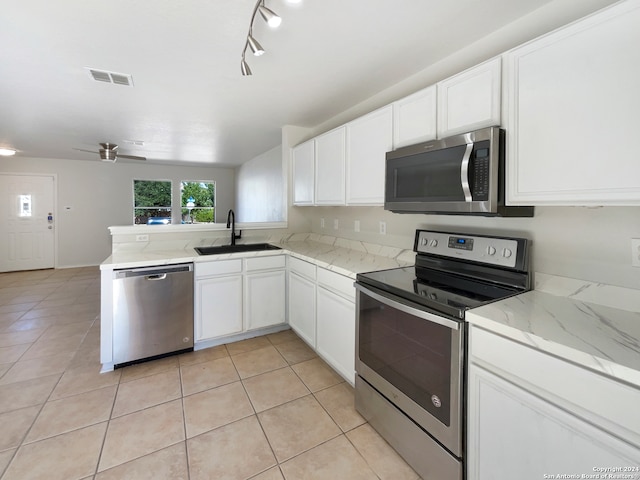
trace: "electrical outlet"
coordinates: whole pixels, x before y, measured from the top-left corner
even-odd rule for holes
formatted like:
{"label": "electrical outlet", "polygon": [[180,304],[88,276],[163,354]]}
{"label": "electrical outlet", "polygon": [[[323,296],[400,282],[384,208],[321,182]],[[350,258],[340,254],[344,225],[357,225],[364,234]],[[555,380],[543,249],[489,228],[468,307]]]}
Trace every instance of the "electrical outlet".
{"label": "electrical outlet", "polygon": [[334,219],[334,228],[336,231],[339,227],[339,221],[338,219]]}
{"label": "electrical outlet", "polygon": [[360,232],[360,222],[359,220],[355,220],[354,223],[354,231],[356,232]]}
{"label": "electrical outlet", "polygon": [[640,239],[631,239],[632,262],[633,263],[631,263],[633,267],[640,267]]}
{"label": "electrical outlet", "polygon": [[145,242],[149,241],[149,235],[145,234],[140,234],[142,235],[136,235],[136,241],[139,242]]}
{"label": "electrical outlet", "polygon": [[323,230],[325,227],[325,220],[326,219],[322,218],[320,220],[320,225]]}
{"label": "electrical outlet", "polygon": [[382,221],[380,221],[379,224],[379,233],[382,235],[386,235],[386,222]]}

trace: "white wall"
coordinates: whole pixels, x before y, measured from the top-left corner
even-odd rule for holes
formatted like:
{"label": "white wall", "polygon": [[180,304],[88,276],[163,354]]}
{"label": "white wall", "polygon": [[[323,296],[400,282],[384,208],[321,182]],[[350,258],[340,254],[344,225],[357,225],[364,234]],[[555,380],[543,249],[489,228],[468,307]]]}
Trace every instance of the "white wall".
{"label": "white wall", "polygon": [[236,169],[236,190],[235,213],[238,222],[280,222],[285,220],[283,196],[284,183],[282,155],[282,147],[278,146],[250,160]]}
{"label": "white wall", "polygon": [[[53,174],[57,175],[56,221],[57,251],[56,267],[62,268],[75,266],[98,265],[111,254],[111,238],[107,227],[117,225],[131,225],[133,221],[133,179],[173,180],[173,198],[179,198],[179,181],[184,180],[214,180],[216,184],[216,211],[224,212],[233,207],[235,196],[234,169],[228,168],[177,166],[167,166],[151,164],[138,164],[119,162],[114,164],[97,161],[85,161],[13,157],[0,159],[0,172]],[[65,211],[64,206],[72,206],[70,211]]]}

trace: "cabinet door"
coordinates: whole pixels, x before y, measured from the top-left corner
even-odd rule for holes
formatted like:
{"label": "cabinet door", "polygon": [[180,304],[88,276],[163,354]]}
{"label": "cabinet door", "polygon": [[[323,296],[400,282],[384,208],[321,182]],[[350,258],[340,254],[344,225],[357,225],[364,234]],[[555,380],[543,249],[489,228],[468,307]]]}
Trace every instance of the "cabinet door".
{"label": "cabinet door", "polygon": [[638,129],[640,58],[634,46],[640,44],[640,3],[636,1],[623,2],[508,52],[505,56],[505,81],[507,149],[507,203],[512,205],[640,205],[640,165],[637,142]]}
{"label": "cabinet door", "polygon": [[385,165],[386,152],[393,149],[393,106],[387,106],[357,119],[346,125],[347,198],[347,205],[384,205]]}
{"label": "cabinet door", "polygon": [[242,315],[242,275],[236,275],[201,279],[196,280],[195,311],[196,320],[195,331],[196,341],[214,338],[225,335],[241,332],[243,328]]}
{"label": "cabinet door", "polygon": [[245,306],[246,330],[250,330],[263,327],[280,324],[286,322],[285,309],[285,270],[251,274],[245,275]]}
{"label": "cabinet door", "polygon": [[315,141],[311,140],[292,148],[293,189],[293,205],[312,205],[314,201],[314,185],[315,163]]}
{"label": "cabinet door", "polygon": [[499,57],[476,66],[438,83],[437,126],[439,138],[475,130],[483,127],[500,125],[501,115],[501,58]]}
{"label": "cabinet door", "polygon": [[345,205],[345,127],[341,127],[319,136],[315,140],[316,164],[315,193],[315,204],[320,205]]}
{"label": "cabinet door", "polygon": [[401,147],[435,139],[437,134],[436,127],[436,86],[434,85],[393,103],[393,112],[394,116],[393,125],[394,131],[393,144],[396,149]]}
{"label": "cabinet door", "polygon": [[323,287],[317,286],[317,334],[316,343],[317,352],[339,373],[353,385],[355,381],[355,304],[341,296],[329,291]]}
{"label": "cabinet door", "polygon": [[595,467],[618,466],[638,466],[640,461],[640,451],[567,412],[513,384],[502,379],[471,363],[469,370],[468,459],[468,480],[497,480],[558,478],[558,474],[575,475],[579,478],[593,478]]}
{"label": "cabinet door", "polygon": [[289,274],[289,293],[288,297],[289,313],[289,323],[292,329],[304,340],[312,347],[316,348],[316,284],[291,271]]}

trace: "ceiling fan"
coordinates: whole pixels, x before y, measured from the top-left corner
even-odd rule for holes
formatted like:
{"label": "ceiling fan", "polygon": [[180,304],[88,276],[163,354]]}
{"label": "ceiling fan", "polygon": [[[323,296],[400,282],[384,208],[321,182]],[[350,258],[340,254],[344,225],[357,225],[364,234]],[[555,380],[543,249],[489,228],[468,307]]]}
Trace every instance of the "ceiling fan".
{"label": "ceiling fan", "polygon": [[121,154],[117,152],[118,145],[111,143],[100,143],[101,148],[97,152],[89,150],[74,148],[75,150],[92,153],[96,153],[100,155],[100,159],[105,162],[109,162],[114,163],[119,158],[135,160],[144,161],[146,160],[146,157],[131,155]]}

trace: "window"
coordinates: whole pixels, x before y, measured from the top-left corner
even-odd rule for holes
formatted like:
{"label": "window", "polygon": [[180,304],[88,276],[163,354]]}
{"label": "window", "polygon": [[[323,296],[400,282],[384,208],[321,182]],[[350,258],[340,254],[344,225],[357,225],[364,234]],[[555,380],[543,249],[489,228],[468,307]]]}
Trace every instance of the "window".
{"label": "window", "polygon": [[143,180],[134,180],[134,224],[167,224],[171,223],[172,187],[171,181]]}
{"label": "window", "polygon": [[181,184],[182,223],[211,223],[215,222],[215,182],[211,181],[183,181]]}

